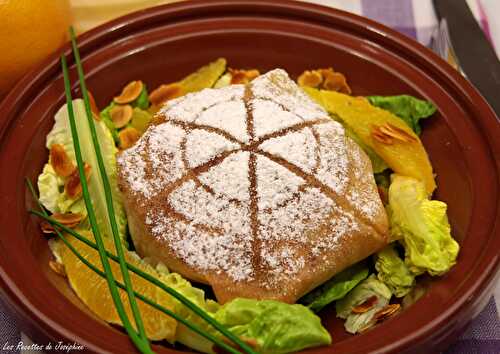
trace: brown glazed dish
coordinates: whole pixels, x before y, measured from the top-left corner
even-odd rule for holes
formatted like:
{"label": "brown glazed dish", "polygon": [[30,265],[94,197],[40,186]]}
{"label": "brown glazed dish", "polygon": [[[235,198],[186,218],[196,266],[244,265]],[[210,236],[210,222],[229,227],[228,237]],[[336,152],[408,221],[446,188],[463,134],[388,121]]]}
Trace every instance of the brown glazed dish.
{"label": "brown glazed dish", "polygon": [[[450,344],[487,302],[496,281],[499,267],[500,233],[499,183],[500,165],[500,125],[493,111],[472,86],[443,61],[419,44],[377,23],[343,12],[308,4],[283,1],[196,1],[154,8],[124,17],[82,35],[79,40],[88,85],[101,108],[129,81],[142,79],[151,87],[176,80],[216,57],[226,57],[232,67],[256,67],[262,71],[282,67],[295,76],[306,69],[332,66],[347,77],[355,95],[376,94],[385,95],[406,93],[432,100],[440,112],[425,123],[422,138],[437,174],[437,198],[446,202],[454,236],[462,246],[458,264],[445,276],[430,283],[428,291],[416,304],[376,328],[361,335],[351,336],[345,333],[331,306],[321,312],[324,324],[331,331],[334,343],[331,347],[311,349],[308,353],[436,353]],[[51,340],[77,341],[93,352],[133,353],[134,348],[125,334],[97,319],[80,304],[64,280],[48,269],[49,252],[46,240],[38,229],[38,221],[26,212],[35,205],[24,185],[25,176],[34,181],[47,157],[45,138],[53,123],[54,112],[64,103],[63,81],[58,56],[54,55],[20,82],[0,106],[0,278],[3,298],[14,310],[26,333],[39,343]],[[158,353],[180,352],[162,346],[154,346]],[[76,89],[76,72],[73,64],[71,74]],[[63,51],[69,55],[71,49],[67,45]]]}

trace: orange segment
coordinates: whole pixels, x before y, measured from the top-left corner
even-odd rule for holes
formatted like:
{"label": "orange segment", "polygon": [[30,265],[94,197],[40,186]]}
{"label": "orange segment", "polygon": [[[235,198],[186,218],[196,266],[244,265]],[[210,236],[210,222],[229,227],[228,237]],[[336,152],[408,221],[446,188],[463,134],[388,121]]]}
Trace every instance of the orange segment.
{"label": "orange segment", "polygon": [[[55,249],[61,260],[70,283],[73,289],[81,300],[100,318],[109,323],[121,325],[121,321],[115,308],[106,280],[95,273],[84,264],[59,240]],[[177,322],[170,317],[138,299],[138,304],[148,338],[152,340],[164,340],[173,341],[176,334]],[[174,310],[176,305],[174,299],[165,292],[134,273],[129,272],[134,291],[138,292],[170,310]],[[97,251],[71,236],[66,236],[72,245],[91,263],[102,270],[100,259]],[[126,260],[145,272],[161,279],[162,275],[156,269],[140,260],[136,255],[130,252],[126,252]],[[131,323],[135,325],[126,292],[119,288],[120,295]],[[116,262],[110,260],[112,271],[116,280],[123,284],[123,280],[119,266]],[[115,254],[113,241],[108,238],[104,238],[106,249]],[[84,232],[84,236],[93,240],[92,233]]]}
{"label": "orange segment", "polygon": [[382,158],[392,170],[399,174],[415,178],[423,182],[429,195],[435,190],[436,186],[432,166],[425,149],[420,139],[405,122],[390,112],[374,106],[364,97],[352,97],[341,93],[304,87],[304,90],[329,113],[338,117],[347,126],[354,131],[359,138]]}

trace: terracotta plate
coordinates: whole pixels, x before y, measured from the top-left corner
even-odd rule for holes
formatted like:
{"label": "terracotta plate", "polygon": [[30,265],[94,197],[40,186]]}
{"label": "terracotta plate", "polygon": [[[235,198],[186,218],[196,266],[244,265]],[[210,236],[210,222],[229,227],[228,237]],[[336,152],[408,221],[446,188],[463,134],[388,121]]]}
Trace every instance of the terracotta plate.
{"label": "terracotta plate", "polygon": [[[309,353],[430,352],[445,348],[483,307],[490,297],[499,265],[500,235],[499,225],[500,215],[499,203],[500,129],[496,116],[475,89],[444,62],[424,47],[381,25],[347,13],[308,4],[279,1],[196,1],[149,9],[114,21],[85,34],[79,40],[89,86],[100,107],[104,106],[126,82],[141,78],[151,87],[178,79],[216,57],[225,56],[232,67],[257,67],[263,71],[280,66],[296,76],[305,69],[332,66],[347,76],[355,94],[412,94],[432,100],[440,111],[434,118],[425,122],[423,139],[437,174],[438,189],[436,197],[447,202],[454,235],[462,245],[458,263],[448,275],[431,283],[428,293],[408,310],[363,335],[351,336],[345,334],[331,307],[322,312],[324,323],[333,332],[333,347],[312,349]],[[89,351],[122,353],[134,350],[124,333],[105,324],[89,314],[75,298],[65,281],[47,269],[49,254],[46,240],[38,230],[37,221],[26,212],[34,205],[24,185],[24,177],[35,180],[47,158],[45,138],[53,123],[53,115],[64,102],[63,82],[58,58],[54,56],[24,78],[0,106],[0,275],[4,298],[15,310],[29,335],[39,341],[58,339],[81,342]],[[156,347],[158,353],[174,353],[172,349]]]}

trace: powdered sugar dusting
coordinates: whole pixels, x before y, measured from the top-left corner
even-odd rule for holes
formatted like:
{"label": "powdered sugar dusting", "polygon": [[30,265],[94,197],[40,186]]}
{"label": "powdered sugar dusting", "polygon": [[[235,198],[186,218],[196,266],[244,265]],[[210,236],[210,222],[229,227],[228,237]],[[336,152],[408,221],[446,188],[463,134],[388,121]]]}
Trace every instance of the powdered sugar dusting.
{"label": "powdered sugar dusting", "polygon": [[[164,123],[155,127],[155,129],[148,129],[136,145],[122,153],[118,159],[118,163],[122,168],[122,173],[133,191],[139,193],[144,197],[148,199],[157,193],[162,189],[170,182],[180,177],[183,172],[185,167],[182,160],[180,145],[185,135],[184,130],[169,123]],[[152,179],[147,176],[146,171],[148,165],[142,154],[147,154],[151,172],[156,178]]]}
{"label": "powdered sugar dusting", "polygon": [[[191,266],[201,269],[214,271],[218,273],[225,272],[236,281],[252,279],[253,271],[249,250],[251,238],[248,237],[248,230],[242,234],[236,234],[229,232],[220,234],[214,233],[207,234],[205,230],[196,225],[196,221],[192,222],[179,221],[161,211],[147,213],[152,225],[152,233],[158,238],[167,242],[169,246],[175,254],[183,259]],[[199,237],[204,234],[210,237]]]}
{"label": "powdered sugar dusting", "polygon": [[[350,188],[347,198],[363,215],[370,218],[375,217],[377,212],[382,206],[378,193],[375,189],[375,183],[373,175],[370,173],[362,173],[366,170],[366,166],[369,162],[366,156],[362,156],[362,150],[352,141],[348,142],[353,146],[350,150],[350,159],[353,166],[352,170],[356,181],[360,184],[366,186],[365,188]],[[372,189],[368,187],[372,185]]]}
{"label": "powdered sugar dusting", "polygon": [[159,177],[148,181],[152,186],[152,191],[157,192],[164,188],[169,183],[180,177],[185,169],[180,148],[180,144],[186,134],[184,130],[169,123],[160,124],[155,130],[148,130],[147,145],[148,154],[151,165],[152,174]]}
{"label": "powdered sugar dusting", "polygon": [[305,260],[303,256],[297,254],[296,250],[289,246],[285,246],[278,250],[273,249],[272,245],[266,245],[267,247],[262,249],[261,256],[275,277],[282,275],[292,275],[297,273],[304,268],[305,264]]}
{"label": "powdered sugar dusting", "polygon": [[334,202],[317,188],[306,188],[304,191],[284,205],[279,208],[275,208],[265,213],[261,213],[259,216],[260,225],[259,230],[259,238],[266,240],[291,240],[305,244],[309,243],[306,232],[316,229],[320,225],[325,222],[326,217],[330,214]]}
{"label": "powdered sugar dusting", "polygon": [[249,197],[249,187],[248,168],[249,152],[243,151],[231,155],[222,162],[205,173],[201,174],[199,177],[200,181],[210,187],[217,193],[225,196],[230,199],[234,199],[240,201],[248,201]]}
{"label": "powdered sugar dusting", "polygon": [[191,122],[198,118],[199,114],[205,110],[220,103],[235,100],[241,100],[244,93],[244,85],[234,85],[215,90],[216,89],[205,89],[196,93],[190,93],[185,96],[175,100],[169,101],[160,111],[161,114],[167,116],[172,120],[188,122]]}
{"label": "powdered sugar dusting", "polygon": [[257,189],[258,201],[258,208],[263,211],[269,209],[273,209],[291,199],[298,192],[299,188],[305,181],[301,178],[297,176],[284,167],[270,160],[266,157],[258,155],[256,162]]}
{"label": "powdered sugar dusting", "polygon": [[[240,146],[219,135],[200,129],[195,129],[187,135],[186,146],[186,156],[189,167],[193,168],[209,161],[215,157],[226,151],[236,149]],[[205,144],[199,144],[202,140]]]}
{"label": "powdered sugar dusting", "polygon": [[319,239],[316,239],[312,248],[313,255],[318,256],[322,254],[326,251],[335,247],[340,241],[345,236],[356,232],[360,230],[360,225],[354,216],[350,213],[336,206],[331,209],[336,215],[336,217],[331,219],[329,223],[329,228],[330,232]]}
{"label": "powdered sugar dusting", "polygon": [[282,110],[278,104],[272,101],[261,99],[255,99],[251,101],[253,113],[256,137],[260,138],[265,135],[275,132],[298,123],[302,122],[302,119],[290,112]]}
{"label": "powdered sugar dusting", "polygon": [[327,119],[329,118],[328,114],[318,105],[311,100],[302,90],[298,88],[297,84],[289,78],[287,73],[281,69],[276,69],[269,72],[265,75],[259,77],[252,82],[252,89],[256,98],[260,98],[270,100],[286,108],[287,111],[292,112],[305,122],[322,118]]}
{"label": "powdered sugar dusting", "polygon": [[284,136],[269,139],[259,146],[262,150],[270,153],[276,156],[287,159],[290,162],[298,166],[303,170],[309,173],[312,171],[316,164],[316,155],[315,151],[316,143],[315,139],[310,128],[304,128],[303,130],[290,133]]}
{"label": "powdered sugar dusting", "polygon": [[146,173],[147,165],[146,161],[140,153],[145,150],[145,140],[140,140],[140,141],[117,157],[117,162],[119,166],[122,166],[121,172],[125,177],[126,180],[132,191],[140,193],[148,199],[152,194],[152,192],[149,184],[146,180]]}
{"label": "powdered sugar dusting", "polygon": [[237,101],[230,101],[222,102],[207,109],[203,112],[195,122],[199,124],[205,124],[217,128],[223,129],[240,141],[245,142],[249,142],[249,137],[246,130],[246,109],[243,101],[239,100]]}
{"label": "powdered sugar dusting", "polygon": [[[223,273],[236,281],[261,281],[263,287],[281,287],[280,279],[293,277],[318,257],[326,257],[339,245],[342,238],[359,228],[357,217],[344,210],[346,199],[357,212],[372,218],[378,208],[376,192],[367,188],[362,193],[351,189],[352,169],[363,164],[362,155],[350,154],[342,125],[328,119],[328,114],[305,95],[283,70],[275,70],[256,79],[249,86],[235,85],[220,89],[209,89],[171,101],[161,111],[165,121],[149,128],[136,145],[122,153],[118,160],[122,180],[131,191],[144,199],[144,223],[154,237],[164,242],[174,256],[203,275],[209,272]],[[362,171],[353,176],[364,183],[374,183]],[[325,236],[319,229],[333,230]]]}
{"label": "powdered sugar dusting", "polygon": [[338,194],[343,194],[349,182],[349,163],[346,146],[346,139],[342,126],[338,123],[333,121],[330,123],[317,125],[315,128],[319,136],[320,144],[320,157],[321,155],[320,165],[317,174],[318,179],[332,189]]}

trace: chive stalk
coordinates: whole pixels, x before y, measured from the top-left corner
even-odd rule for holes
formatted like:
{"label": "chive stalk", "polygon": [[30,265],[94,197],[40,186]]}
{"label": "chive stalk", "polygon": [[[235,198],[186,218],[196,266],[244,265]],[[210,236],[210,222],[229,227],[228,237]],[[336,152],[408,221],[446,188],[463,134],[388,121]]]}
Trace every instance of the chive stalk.
{"label": "chive stalk", "polygon": [[109,262],[106,256],[104,244],[101,237],[91,199],[89,194],[88,187],[84,170],[84,165],[80,148],[80,145],[73,108],[69,76],[66,58],[61,55],[61,61],[63,72],[65,90],[69,120],[73,141],[74,150],[81,183],[83,196],[87,210],[89,220],[96,242],[110,292],[116,309],[126,331],[132,341],[142,353],[152,354],[153,352],[150,347],[149,342],[140,337],[131,324],[125,311],[123,304],[121,300]]}
{"label": "chive stalk", "polygon": [[[87,119],[91,135],[95,153],[97,158],[100,177],[104,187],[107,209],[113,238],[116,251],[119,259],[119,263],[130,305],[140,337],[145,341],[148,341],[144,326],[133,290],[128,270],[125,264],[124,253],[119,235],[118,227],[116,221],[113,200],[109,181],[104,164],[95,126],[87,89],[86,88],[85,80],[82,66],[73,28],[71,26],[69,30],[75,60],[85,107]],[[85,177],[83,178],[86,182]]]}

